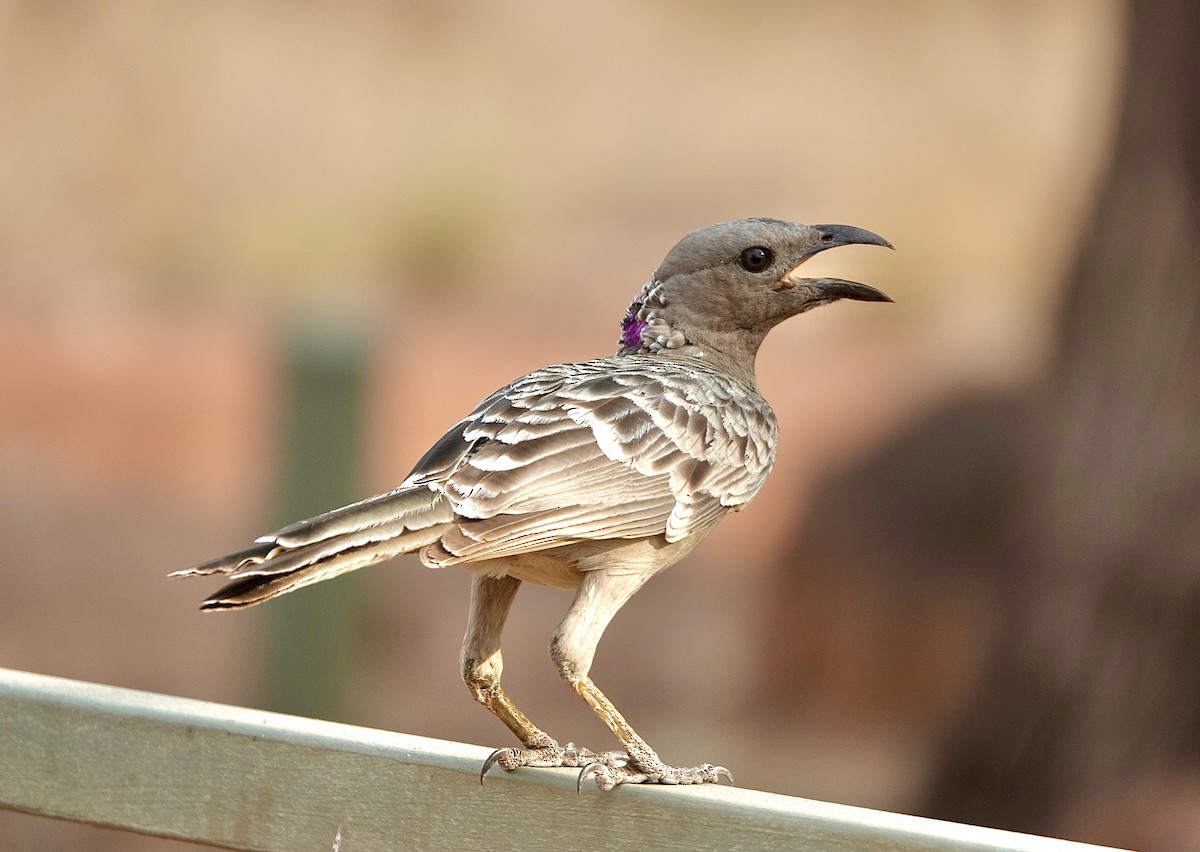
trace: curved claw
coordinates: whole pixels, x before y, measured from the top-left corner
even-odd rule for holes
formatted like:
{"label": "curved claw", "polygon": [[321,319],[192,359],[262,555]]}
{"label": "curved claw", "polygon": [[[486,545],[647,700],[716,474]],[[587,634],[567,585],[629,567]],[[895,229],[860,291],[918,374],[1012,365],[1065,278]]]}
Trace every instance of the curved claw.
{"label": "curved claw", "polygon": [[594,774],[598,775],[604,771],[605,767],[603,763],[597,761],[593,761],[585,765],[578,775],[577,782],[577,795],[581,795],[583,783],[589,775]]}
{"label": "curved claw", "polygon": [[511,749],[503,747],[495,750],[490,754],[483,764],[480,775],[480,784],[483,785],[486,777],[491,768],[498,762],[501,756]]}
{"label": "curved claw", "polygon": [[731,786],[735,783],[729,770],[723,766],[716,766],[712,768],[716,779],[713,783],[719,783],[719,780],[723,775],[729,782]]}

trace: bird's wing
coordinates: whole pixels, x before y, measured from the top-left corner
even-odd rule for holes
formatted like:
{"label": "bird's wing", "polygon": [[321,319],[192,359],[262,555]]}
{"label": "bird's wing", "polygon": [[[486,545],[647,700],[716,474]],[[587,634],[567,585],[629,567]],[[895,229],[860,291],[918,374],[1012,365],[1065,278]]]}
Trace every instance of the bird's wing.
{"label": "bird's wing", "polygon": [[574,541],[665,535],[668,541],[680,540],[715,523],[730,508],[746,503],[761,487],[772,463],[777,427],[772,410],[754,390],[728,376],[662,358],[629,356],[552,367],[532,373],[493,395],[435,445],[404,482],[406,486],[425,484],[444,494],[462,520],[441,539],[446,555],[439,563],[480,559],[548,548]]}

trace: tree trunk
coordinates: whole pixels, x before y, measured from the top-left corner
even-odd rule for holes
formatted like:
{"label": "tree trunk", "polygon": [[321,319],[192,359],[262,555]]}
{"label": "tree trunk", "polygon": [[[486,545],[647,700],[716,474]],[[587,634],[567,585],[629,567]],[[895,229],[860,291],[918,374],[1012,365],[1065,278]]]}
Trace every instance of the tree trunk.
{"label": "tree trunk", "polygon": [[1055,367],[1032,397],[1021,460],[1027,498],[1019,501],[1014,533],[1021,564],[1011,567],[1023,581],[1009,601],[992,675],[982,683],[977,704],[950,751],[925,813],[946,818],[1034,831],[1086,832],[1104,841],[1169,848],[1200,848],[1200,837],[1171,822],[1168,812],[1182,788],[1193,805],[1191,832],[1198,832],[1200,761],[1200,5],[1161,1],[1130,5],[1128,69],[1116,151],[1061,310],[1061,339]]}

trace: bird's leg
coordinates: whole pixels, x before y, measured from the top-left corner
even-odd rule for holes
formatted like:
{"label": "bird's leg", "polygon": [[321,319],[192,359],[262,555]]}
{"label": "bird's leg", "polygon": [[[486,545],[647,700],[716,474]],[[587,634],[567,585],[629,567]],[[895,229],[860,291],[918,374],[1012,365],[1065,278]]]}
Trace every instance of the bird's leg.
{"label": "bird's leg", "polygon": [[598,755],[596,760],[585,767],[579,778],[580,787],[589,774],[596,774],[596,785],[602,790],[608,790],[620,784],[635,783],[691,784],[716,783],[722,775],[732,782],[732,777],[727,768],[706,763],[693,767],[674,767],[664,764],[657,754],[629,724],[611,702],[588,676],[569,678],[564,675],[571,687],[598,715],[625,747],[625,751]]}
{"label": "bird's leg", "polygon": [[460,658],[464,681],[473,697],[506,725],[522,743],[523,748],[498,748],[486,761],[481,773],[481,779],[495,763],[508,771],[520,766],[568,766],[583,767],[598,757],[589,750],[577,748],[572,744],[562,747],[551,737],[533,724],[501,688],[502,657],[500,649],[500,634],[521,580],[506,576],[498,578],[477,574],[473,577],[469,620]]}
{"label": "bird's leg", "polygon": [[475,574],[472,581],[470,613],[460,657],[463,678],[472,696],[505,724],[527,748],[536,749],[552,744],[553,740],[536,726],[513,704],[500,685],[503,664],[500,646],[500,635],[515,595],[520,585],[520,580],[506,575],[498,578]]}
{"label": "bird's leg", "polygon": [[551,644],[551,655],[563,679],[596,713],[601,720],[624,746],[625,751],[603,753],[585,767],[579,777],[580,786],[588,774],[595,774],[597,786],[604,791],[625,783],[648,783],[681,784],[714,783],[723,775],[732,780],[727,769],[709,764],[692,767],[672,767],[665,764],[594,683],[588,674],[599,639],[615,613],[641,586],[650,575],[633,573],[624,574],[597,571],[586,574],[570,610],[558,629]]}

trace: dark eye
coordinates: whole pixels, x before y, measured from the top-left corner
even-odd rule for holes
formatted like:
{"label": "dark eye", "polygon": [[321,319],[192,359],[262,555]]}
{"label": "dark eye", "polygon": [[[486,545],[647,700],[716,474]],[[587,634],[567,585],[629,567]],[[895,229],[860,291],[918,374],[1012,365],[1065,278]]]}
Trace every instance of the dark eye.
{"label": "dark eye", "polygon": [[774,259],[774,253],[769,249],[759,246],[754,246],[742,251],[738,260],[739,264],[747,271],[756,273],[762,271],[771,265]]}

